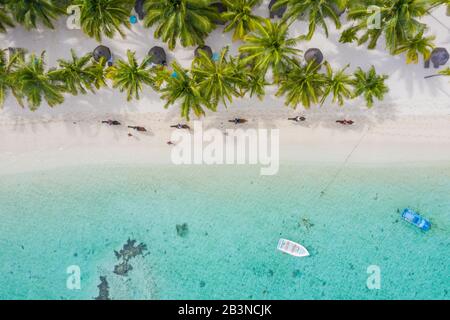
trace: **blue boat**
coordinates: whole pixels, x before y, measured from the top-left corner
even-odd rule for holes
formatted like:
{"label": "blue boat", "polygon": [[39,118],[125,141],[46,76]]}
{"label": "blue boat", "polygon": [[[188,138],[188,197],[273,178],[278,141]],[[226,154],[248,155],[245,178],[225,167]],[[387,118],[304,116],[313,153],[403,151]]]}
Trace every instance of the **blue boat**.
{"label": "blue boat", "polygon": [[420,216],[419,214],[408,208],[407,208],[403,210],[402,214],[402,218],[412,224],[424,231],[428,231],[431,227],[431,223],[426,219]]}

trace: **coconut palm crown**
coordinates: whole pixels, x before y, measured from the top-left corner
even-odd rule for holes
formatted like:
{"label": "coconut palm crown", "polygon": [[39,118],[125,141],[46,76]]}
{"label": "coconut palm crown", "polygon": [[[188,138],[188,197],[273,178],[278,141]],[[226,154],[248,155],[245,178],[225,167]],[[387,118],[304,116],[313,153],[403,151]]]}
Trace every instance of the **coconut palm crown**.
{"label": "coconut palm crown", "polygon": [[372,66],[370,70],[366,72],[359,67],[354,74],[355,79],[354,82],[355,91],[354,94],[355,97],[362,96],[366,99],[367,107],[371,108],[374,104],[374,99],[382,100],[384,99],[384,95],[388,93],[389,90],[385,83],[388,78],[388,75],[379,75],[377,74],[374,66]]}
{"label": "coconut palm crown", "polygon": [[327,80],[325,76],[318,72],[321,66],[313,62],[311,62],[304,67],[297,59],[290,69],[282,78],[279,84],[279,89],[276,95],[281,96],[286,95],[286,100],[285,104],[294,108],[295,109],[300,104],[304,106],[307,110],[313,104],[317,104],[324,93],[325,87]]}
{"label": "coconut palm crown", "polygon": [[210,6],[211,1],[207,0],[169,0],[165,1],[157,0],[147,0],[144,5],[145,10],[147,13],[143,23],[147,27],[157,26],[153,37],[164,40],[168,45],[170,50],[175,49],[178,39],[184,47],[204,44],[204,39],[215,27],[214,21],[220,19],[220,16],[215,8]]}
{"label": "coconut palm crown", "polygon": [[238,49],[245,56],[242,60],[243,64],[252,64],[254,71],[261,72],[265,74],[271,67],[276,77],[286,70],[292,62],[294,57],[302,51],[294,48],[300,38],[290,38],[288,32],[288,24],[281,22],[273,22],[269,19],[265,19],[263,24],[257,26],[257,31],[245,37],[246,43]]}
{"label": "coconut palm crown", "polygon": [[196,116],[199,117],[205,114],[204,108],[206,108],[215,111],[215,106],[202,96],[198,83],[193,78],[189,71],[185,70],[175,61],[172,65],[174,71],[172,76],[168,77],[165,84],[160,90],[162,99],[166,100],[165,109],[178,102],[181,108],[181,116],[189,120],[191,111],[193,111]]}
{"label": "coconut palm crown", "polygon": [[415,36],[411,38],[406,39],[403,43],[398,46],[394,53],[399,54],[406,52],[407,64],[413,63],[417,64],[419,61],[419,53],[423,56],[424,61],[426,61],[430,58],[434,45],[433,41],[435,40],[435,36],[431,36],[425,37],[422,30]]}
{"label": "coconut palm crown", "polygon": [[27,99],[30,110],[35,111],[40,105],[44,99],[50,107],[60,104],[65,100],[57,84],[54,83],[46,69],[44,61],[45,53],[44,51],[41,55],[42,56],[30,55],[27,60],[24,56],[19,56],[16,69],[12,75],[13,83],[20,95]]}
{"label": "coconut palm crown", "polygon": [[447,67],[447,68],[439,72],[439,74],[446,76],[450,76],[450,67]]}
{"label": "coconut palm crown", "polygon": [[9,27],[14,27],[14,24],[8,10],[7,11],[6,2],[8,1],[4,0],[0,0],[0,32],[2,33],[6,32],[6,28]]}
{"label": "coconut palm crown", "polygon": [[142,90],[144,85],[153,86],[153,81],[150,64],[151,56],[147,56],[141,63],[138,63],[135,57],[135,53],[129,50],[127,52],[127,61],[121,60],[117,61],[114,66],[108,68],[107,73],[107,78],[112,79],[114,88],[119,88],[120,92],[127,91],[127,102],[134,98],[139,100],[139,95]]}
{"label": "coconut palm crown", "polygon": [[13,83],[13,78],[12,76],[14,71],[14,67],[16,66],[20,53],[15,54],[7,56],[5,50],[1,50],[0,53],[0,108],[2,108],[7,95],[9,91],[13,93],[21,106],[22,102],[16,88]]}
{"label": "coconut palm crown", "polygon": [[306,16],[309,18],[309,29],[305,37],[309,41],[313,36],[317,26],[321,26],[328,37],[328,30],[327,19],[331,19],[338,30],[341,26],[341,23],[339,15],[337,11],[341,10],[345,8],[348,0],[278,0],[273,7],[273,11],[287,5],[287,10],[283,19],[291,20]]}
{"label": "coconut palm crown", "polygon": [[224,32],[228,32],[234,29],[233,40],[243,40],[246,35],[250,32],[255,30],[257,24],[261,23],[263,18],[257,15],[253,14],[252,9],[257,5],[261,3],[261,0],[224,0],[223,3],[227,8],[227,11],[222,14],[222,19],[227,22],[225,27]]}
{"label": "coconut palm crown", "polygon": [[[359,45],[368,42],[368,48],[374,50],[381,36],[385,35],[386,46],[392,54],[395,50],[407,40],[424,31],[426,26],[418,20],[424,16],[432,5],[430,1],[416,0],[362,0],[355,2],[350,2],[350,10],[348,14],[349,19],[356,21],[356,24],[345,30],[341,38],[341,42],[347,42],[357,40]],[[378,26],[368,24],[368,22],[376,23],[377,21],[373,19],[374,12],[368,9],[369,6],[376,6],[380,8],[380,25]]]}
{"label": "coconut palm crown", "polygon": [[45,26],[52,29],[54,28],[53,21],[57,19],[59,15],[64,14],[64,12],[61,7],[51,0],[5,0],[6,6],[16,21],[27,29],[37,28],[39,23],[41,23]]}
{"label": "coconut palm crown", "polygon": [[71,60],[58,59],[59,68],[49,72],[49,76],[55,81],[58,82],[62,90],[73,95],[85,94],[89,91],[94,92],[94,84],[98,75],[94,72],[92,54],[87,54],[81,57],[77,56],[74,50],[71,50]]}
{"label": "coconut palm crown", "polygon": [[80,21],[81,27],[84,33],[100,42],[103,35],[110,38],[114,37],[117,32],[123,37],[125,36],[122,26],[130,28],[129,18],[134,4],[134,0],[75,0],[74,4],[79,5],[81,11]]}
{"label": "coconut palm crown", "polygon": [[229,48],[223,48],[217,61],[213,61],[204,51],[200,51],[200,56],[195,59],[191,68],[193,76],[198,85],[203,96],[215,106],[217,106],[220,101],[226,106],[228,101],[231,103],[234,97],[240,96],[239,85],[243,82],[242,78],[237,76],[235,69],[238,66],[230,62],[227,55],[228,55]]}
{"label": "coconut palm crown", "polygon": [[331,66],[327,61],[324,64],[326,68],[325,81],[325,88],[321,102],[322,106],[327,98],[332,95],[332,103],[338,103],[339,106],[343,106],[346,99],[350,99],[354,96],[352,90],[354,81],[353,77],[345,72],[349,67],[351,65],[346,65],[344,68],[337,71],[332,70]]}

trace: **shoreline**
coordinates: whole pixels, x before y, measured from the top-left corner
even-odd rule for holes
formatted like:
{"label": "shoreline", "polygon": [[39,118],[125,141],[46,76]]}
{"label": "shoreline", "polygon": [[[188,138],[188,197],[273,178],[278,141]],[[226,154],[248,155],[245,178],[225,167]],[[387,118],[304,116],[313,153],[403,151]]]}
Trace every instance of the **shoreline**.
{"label": "shoreline", "polygon": [[[364,165],[377,166],[381,165],[428,164],[444,163],[450,161],[450,114],[440,113],[426,115],[400,115],[393,117],[386,113],[386,119],[378,120],[371,110],[366,110],[367,114],[364,118],[360,112],[347,112],[343,115],[328,112],[321,114],[308,111],[300,112],[288,109],[261,111],[257,113],[256,107],[243,111],[219,112],[202,119],[203,128],[216,128],[222,131],[236,128],[247,129],[251,128],[280,129],[280,166],[287,164],[352,165]],[[170,126],[179,122],[178,118],[162,113],[152,113],[138,114],[110,114],[102,116],[84,114],[80,113],[60,118],[52,118],[42,121],[35,117],[26,118],[22,117],[12,121],[0,116],[0,174],[47,170],[54,168],[104,164],[123,165],[172,165],[170,154],[173,146],[166,145],[173,130]],[[236,126],[226,121],[238,115],[248,119],[248,124]],[[307,119],[304,123],[292,123],[286,118],[303,113]],[[334,122],[340,118],[350,118],[356,122],[353,126],[342,126]],[[127,125],[139,125],[147,128],[147,134],[128,130]],[[101,124],[101,120],[112,119],[120,121],[122,125],[117,127]],[[129,131],[134,136],[128,137]]]}

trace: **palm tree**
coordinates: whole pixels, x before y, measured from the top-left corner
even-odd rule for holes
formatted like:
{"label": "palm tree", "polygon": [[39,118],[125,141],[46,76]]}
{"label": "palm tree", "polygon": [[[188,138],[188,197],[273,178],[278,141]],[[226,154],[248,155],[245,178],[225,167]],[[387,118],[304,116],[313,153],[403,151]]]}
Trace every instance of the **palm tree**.
{"label": "palm tree", "polygon": [[257,5],[261,3],[261,0],[224,0],[223,2],[227,8],[227,11],[222,14],[222,19],[228,22],[225,27],[224,32],[228,32],[234,29],[233,40],[243,40],[246,35],[256,29],[256,25],[261,23],[263,18],[257,15],[253,14],[252,9]]}
{"label": "palm tree", "polygon": [[199,52],[200,56],[195,59],[192,65],[191,71],[194,79],[198,84],[202,96],[206,99],[211,102],[215,109],[220,101],[226,106],[228,102],[232,103],[233,97],[241,96],[239,89],[239,85],[243,82],[242,78],[237,76],[235,70],[236,67],[227,57],[229,49],[225,47],[221,52],[217,61],[213,61],[203,50]]}
{"label": "palm tree", "polygon": [[94,93],[94,83],[97,75],[92,72],[92,54],[87,54],[81,57],[77,56],[74,50],[71,50],[71,60],[58,59],[59,68],[48,72],[51,79],[59,83],[63,91],[73,95],[86,94],[88,90]]}
{"label": "palm tree", "polygon": [[139,94],[142,90],[143,84],[153,86],[153,80],[149,62],[152,56],[147,55],[139,65],[135,57],[135,52],[128,50],[127,53],[127,60],[129,61],[118,60],[114,66],[108,68],[107,73],[107,78],[112,79],[114,88],[119,88],[120,92],[127,91],[127,102],[134,98],[139,100]]}
{"label": "palm tree", "polygon": [[130,28],[130,22],[128,21],[134,4],[134,0],[76,0],[75,3],[80,6],[80,21],[81,27],[84,33],[100,42],[102,39],[102,35],[112,38],[118,32],[123,37],[125,37],[124,31],[121,28],[123,24],[126,28]]}
{"label": "palm tree", "polygon": [[[425,30],[426,26],[418,20],[426,14],[431,5],[430,1],[416,0],[362,0],[357,2],[350,2],[352,5],[347,18],[358,22],[344,32],[345,37],[341,37],[341,42],[346,42],[357,38],[359,45],[368,42],[368,49],[374,49],[381,35],[384,34],[386,41],[386,46],[393,55],[394,51],[407,40]],[[381,21],[379,28],[368,28],[368,21],[371,21],[373,13],[367,7],[373,5],[380,7]],[[358,36],[359,31],[365,31],[362,35]]]}
{"label": "palm tree", "polygon": [[450,67],[445,68],[447,69],[441,70],[438,74],[427,76],[426,75],[425,79],[436,77],[443,76],[450,76]]}
{"label": "palm tree", "polygon": [[153,82],[152,86],[155,91],[160,91],[162,86],[168,81],[171,76],[171,75],[170,71],[164,66],[158,65],[152,67],[152,74]]}
{"label": "palm tree", "polygon": [[450,17],[450,0],[430,0],[432,3],[432,7],[430,8],[433,8],[437,6],[443,5],[447,6],[447,15],[449,15]]}
{"label": "palm tree", "polygon": [[92,76],[91,83],[94,87],[98,90],[103,87],[107,87],[106,78],[106,73],[105,68],[107,64],[107,62],[105,58],[101,57],[99,61],[92,59],[90,64],[87,66],[85,70],[88,74]]}
{"label": "palm tree", "polygon": [[308,41],[312,38],[316,29],[317,25],[320,25],[324,30],[328,38],[328,28],[326,20],[328,17],[333,21],[337,29],[341,28],[341,23],[338,11],[345,8],[348,0],[279,0],[273,7],[273,11],[286,5],[289,6],[284,16],[285,21],[299,18],[308,14],[309,24],[309,30],[305,37]]}
{"label": "palm tree", "polygon": [[5,51],[3,50],[1,51],[0,52],[0,108],[3,107],[4,102],[8,91],[11,87],[10,76],[10,66],[8,66],[8,62],[5,55]]}
{"label": "palm tree", "polygon": [[305,108],[309,108],[313,104],[317,104],[324,93],[324,89],[326,84],[326,77],[322,74],[318,72],[321,66],[311,62],[307,66],[302,66],[299,61],[295,61],[291,68],[282,78],[279,84],[279,89],[275,96],[280,96],[287,95],[285,104],[291,106],[295,109],[301,103]]}
{"label": "palm tree", "polygon": [[332,93],[333,97],[332,102],[335,103],[337,102],[339,106],[343,106],[345,99],[352,99],[352,86],[354,82],[353,77],[345,72],[349,65],[346,66],[342,69],[336,72],[333,71],[329,63],[325,61],[324,65],[326,66],[325,83],[325,88],[321,102],[322,106],[327,99]]}
{"label": "palm tree", "polygon": [[12,74],[17,63],[20,53],[13,54],[6,58],[5,50],[1,50],[0,53],[0,108],[2,108],[7,95],[10,90],[16,98],[20,105],[23,105],[20,95],[17,91],[15,86],[13,84]]}
{"label": "palm tree", "polygon": [[0,32],[2,33],[6,32],[6,28],[9,27],[14,27],[14,25],[9,13],[6,7],[6,4],[7,0],[0,0]]}
{"label": "palm tree", "polygon": [[265,95],[265,87],[271,84],[265,80],[265,79],[264,75],[260,73],[255,73],[248,70],[245,73],[246,79],[245,77],[246,81],[241,85],[241,87],[244,91],[244,95],[245,94],[249,93],[251,99],[255,94],[258,98],[258,99],[262,101]]}
{"label": "palm tree", "polygon": [[164,107],[167,108],[171,105],[175,104],[177,101],[181,103],[181,116],[189,120],[191,109],[197,117],[199,117],[205,114],[203,107],[215,111],[215,106],[202,96],[198,83],[193,78],[188,71],[183,69],[176,61],[172,65],[174,70],[174,74],[166,80],[166,85],[160,90],[162,94],[161,98],[168,101],[167,102]]}
{"label": "palm tree", "polygon": [[215,27],[213,21],[221,19],[215,7],[210,7],[210,0],[170,0],[166,1],[156,0],[147,0],[144,5],[145,10],[147,13],[143,23],[147,27],[157,25],[154,35],[155,38],[160,38],[169,45],[169,49],[172,50],[176,47],[177,40],[180,39],[181,43],[184,47],[204,44],[204,39]]}
{"label": "palm tree", "polygon": [[447,67],[447,68],[439,72],[440,75],[446,76],[450,76],[450,67]]}
{"label": "palm tree", "polygon": [[406,52],[407,64],[413,63],[417,64],[419,61],[419,55],[420,53],[423,57],[426,62],[430,58],[433,47],[434,49],[434,44],[435,36],[424,37],[423,30],[415,36],[406,40],[395,50],[394,54],[400,54]]}
{"label": "palm tree", "polygon": [[238,49],[245,57],[241,60],[243,64],[252,64],[254,71],[259,72],[265,75],[269,68],[271,67],[276,78],[292,64],[293,59],[300,51],[294,47],[300,38],[289,38],[288,31],[288,24],[281,22],[273,22],[265,18],[263,25],[257,25],[257,31],[245,37],[246,43]]}
{"label": "palm tree", "polygon": [[354,93],[354,97],[364,96],[368,108],[372,107],[374,103],[374,99],[383,100],[385,95],[389,90],[384,81],[389,77],[386,75],[377,75],[376,71],[373,65],[368,72],[363,71],[360,67],[354,74],[354,86],[355,90]]}
{"label": "palm tree", "polygon": [[6,0],[6,6],[16,21],[27,29],[37,28],[39,22],[47,27],[52,29],[54,28],[53,21],[57,19],[60,14],[64,14],[63,10],[51,0]]}
{"label": "palm tree", "polygon": [[48,105],[52,107],[63,102],[64,98],[58,85],[54,83],[46,70],[44,61],[45,53],[44,51],[39,58],[34,53],[27,59],[19,55],[17,68],[12,75],[12,84],[16,87],[18,92],[20,92],[20,96],[26,97],[27,99],[30,110],[34,111],[40,106],[43,99],[47,101]]}

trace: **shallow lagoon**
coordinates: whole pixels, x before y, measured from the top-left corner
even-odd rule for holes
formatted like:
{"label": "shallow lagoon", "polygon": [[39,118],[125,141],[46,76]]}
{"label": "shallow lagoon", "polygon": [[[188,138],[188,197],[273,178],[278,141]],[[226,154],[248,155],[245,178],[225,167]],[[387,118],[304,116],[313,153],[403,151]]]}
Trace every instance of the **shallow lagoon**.
{"label": "shallow lagoon", "polygon": [[[174,167],[164,166],[132,167],[82,167],[0,176],[0,273],[0,299],[92,299],[98,295],[99,276],[107,276],[111,298],[158,299],[448,299],[450,266],[450,166],[347,167],[343,170],[332,166],[282,165],[277,176],[259,176],[259,168],[242,166],[209,167],[205,166]],[[123,246],[129,238],[145,243],[149,249],[129,262],[134,267],[126,278],[112,272],[117,261],[114,252]],[[432,230],[426,234],[401,220],[397,210],[408,206],[419,211],[433,223]],[[301,243],[309,249],[311,257],[299,259],[277,252],[276,245],[280,236]],[[366,287],[367,269],[371,265],[378,265],[381,271],[381,290],[370,290]],[[66,268],[75,264],[81,268],[81,290],[68,290]],[[187,223],[187,232],[178,234],[176,226]]]}

